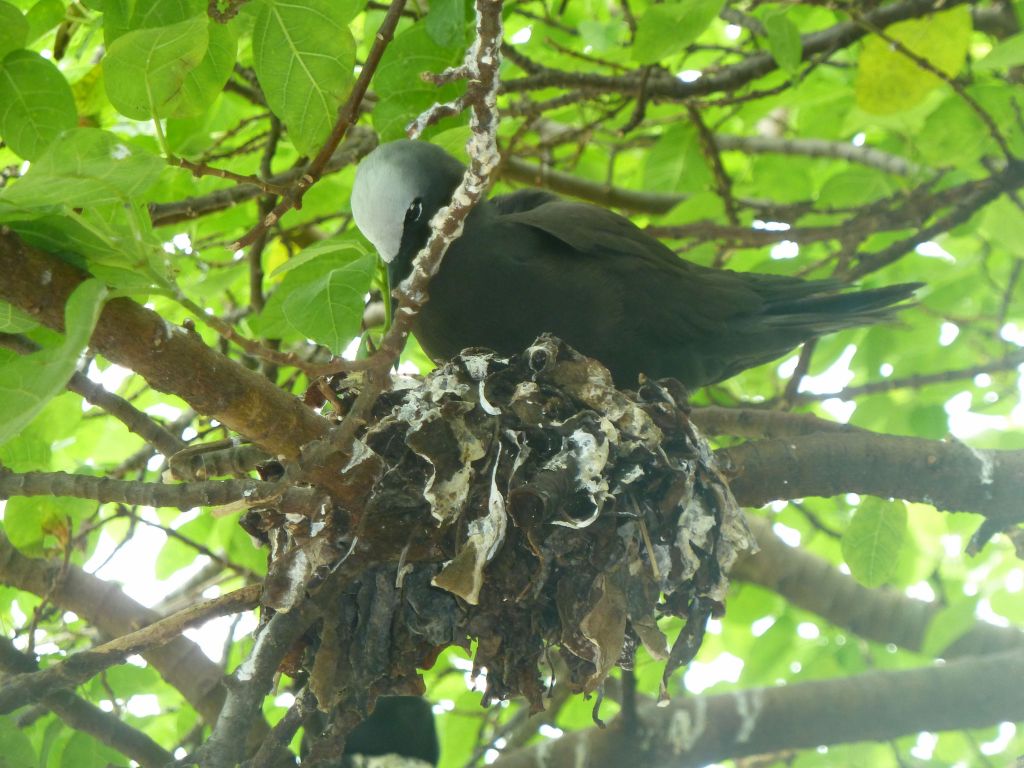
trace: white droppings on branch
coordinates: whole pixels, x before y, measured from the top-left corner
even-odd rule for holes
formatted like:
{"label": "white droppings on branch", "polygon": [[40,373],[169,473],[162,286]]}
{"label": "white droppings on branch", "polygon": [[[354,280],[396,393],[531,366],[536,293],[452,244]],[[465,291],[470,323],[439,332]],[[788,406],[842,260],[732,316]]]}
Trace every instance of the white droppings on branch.
{"label": "white droppings on branch", "polygon": [[698,696],[690,700],[689,705],[678,707],[676,711],[672,713],[668,726],[667,733],[668,742],[671,747],[673,754],[678,755],[688,753],[705,733],[707,726],[707,698]]}
{"label": "white droppings on branch", "polygon": [[740,691],[735,694],[737,712],[740,718],[740,724],[735,735],[735,742],[741,744],[747,742],[753,734],[765,704],[765,695],[763,689],[755,689],[748,691]]}
{"label": "white droppings on branch", "polygon": [[978,461],[980,470],[979,477],[981,485],[992,485],[994,481],[994,461],[992,455],[987,452],[979,450],[965,443],[965,446]]}

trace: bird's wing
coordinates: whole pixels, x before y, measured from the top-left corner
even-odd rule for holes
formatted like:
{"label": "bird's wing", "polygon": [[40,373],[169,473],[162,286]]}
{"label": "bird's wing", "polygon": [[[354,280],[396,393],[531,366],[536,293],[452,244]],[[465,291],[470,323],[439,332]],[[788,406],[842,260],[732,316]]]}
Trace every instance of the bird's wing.
{"label": "bird's wing", "polygon": [[[683,338],[717,330],[720,324],[738,316],[758,313],[763,310],[765,299],[750,280],[730,271],[705,268],[682,259],[660,241],[644,232],[624,217],[601,207],[557,199],[500,217],[502,221],[539,230],[559,241],[582,258],[598,260],[602,269],[610,272],[610,279],[622,279],[624,285],[643,286],[645,295],[623,297],[625,301],[636,306],[637,319],[651,321],[659,327],[647,329]],[[783,283],[809,286],[806,282],[790,278],[779,278]],[[805,287],[806,293],[813,293],[823,288]],[[793,298],[790,292],[781,289],[780,294]],[[774,282],[774,276],[766,276],[768,283]]]}

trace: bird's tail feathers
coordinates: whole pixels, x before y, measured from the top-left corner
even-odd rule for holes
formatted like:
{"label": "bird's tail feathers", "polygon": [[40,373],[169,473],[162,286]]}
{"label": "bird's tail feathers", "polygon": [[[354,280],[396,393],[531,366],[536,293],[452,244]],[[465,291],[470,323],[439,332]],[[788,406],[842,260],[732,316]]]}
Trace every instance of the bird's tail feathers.
{"label": "bird's tail feathers", "polygon": [[912,297],[914,293],[924,283],[905,283],[867,290],[841,294],[811,296],[788,301],[773,302],[766,308],[762,321],[779,328],[786,327],[795,328],[813,326],[817,335],[857,325],[869,324],[889,319],[908,305],[899,303]]}

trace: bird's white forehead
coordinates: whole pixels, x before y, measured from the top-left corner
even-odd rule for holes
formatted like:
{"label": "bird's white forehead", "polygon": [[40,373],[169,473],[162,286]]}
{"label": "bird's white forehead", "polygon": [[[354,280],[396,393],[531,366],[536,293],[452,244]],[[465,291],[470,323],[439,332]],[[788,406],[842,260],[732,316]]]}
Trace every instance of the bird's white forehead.
{"label": "bird's white forehead", "polygon": [[406,212],[418,195],[417,185],[419,174],[415,167],[410,167],[409,158],[395,151],[395,145],[389,144],[377,148],[362,160],[357,170],[351,198],[351,208],[356,225],[367,239],[376,247],[382,259],[388,263],[396,258],[400,249]]}

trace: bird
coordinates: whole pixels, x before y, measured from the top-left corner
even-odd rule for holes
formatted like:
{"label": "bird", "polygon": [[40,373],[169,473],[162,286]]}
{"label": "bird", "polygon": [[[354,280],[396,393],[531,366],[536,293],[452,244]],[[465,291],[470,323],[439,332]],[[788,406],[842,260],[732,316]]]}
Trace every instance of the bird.
{"label": "bird", "polygon": [[[617,387],[635,386],[641,373],[651,379],[674,378],[691,390],[728,379],[749,368],[778,359],[801,344],[828,333],[890,319],[922,283],[907,283],[851,292],[837,279],[808,280],[795,277],[717,269],[690,262],[619,214],[597,205],[567,200],[544,190],[526,189],[480,201],[467,217],[461,236],[451,244],[428,288],[429,299],[414,319],[412,329],[422,348],[436,362],[448,360],[467,347],[486,347],[506,356],[522,352],[542,333],[549,332],[608,368]],[[429,239],[431,217],[450,201],[466,167],[440,147],[425,141],[399,140],[379,145],[358,164],[350,200],[354,223],[385,261],[391,291],[410,274],[413,259]]]}

